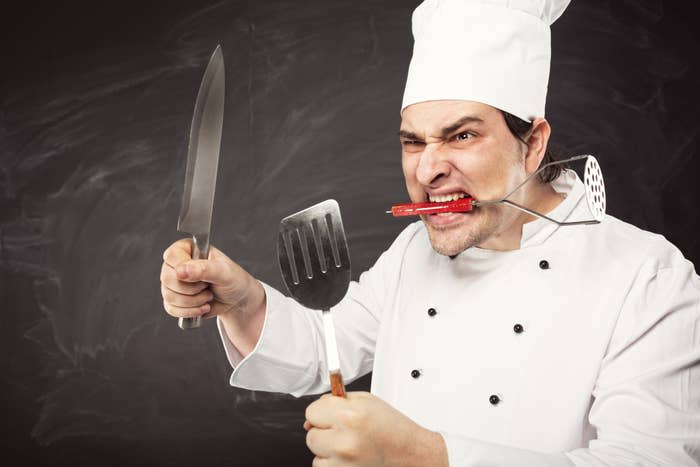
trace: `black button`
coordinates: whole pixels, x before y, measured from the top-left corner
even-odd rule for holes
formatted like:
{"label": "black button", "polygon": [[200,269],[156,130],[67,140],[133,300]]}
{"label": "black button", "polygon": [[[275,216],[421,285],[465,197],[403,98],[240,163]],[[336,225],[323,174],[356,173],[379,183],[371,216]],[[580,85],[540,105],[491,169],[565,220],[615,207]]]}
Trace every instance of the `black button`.
{"label": "black button", "polygon": [[416,369],[415,369],[411,371],[411,376],[415,379],[419,378],[421,374],[421,371]]}
{"label": "black button", "polygon": [[523,326],[520,324],[515,324],[513,327],[513,331],[518,334],[522,333],[524,330]]}
{"label": "black button", "polygon": [[433,308],[429,308],[427,311],[427,312],[430,317],[434,317],[437,313],[437,311]]}
{"label": "black button", "polygon": [[500,401],[500,400],[499,396],[495,395],[491,395],[489,398],[489,402],[493,405],[497,405]]}
{"label": "black button", "polygon": [[539,263],[539,267],[544,270],[549,269],[549,264],[547,260],[541,260]]}

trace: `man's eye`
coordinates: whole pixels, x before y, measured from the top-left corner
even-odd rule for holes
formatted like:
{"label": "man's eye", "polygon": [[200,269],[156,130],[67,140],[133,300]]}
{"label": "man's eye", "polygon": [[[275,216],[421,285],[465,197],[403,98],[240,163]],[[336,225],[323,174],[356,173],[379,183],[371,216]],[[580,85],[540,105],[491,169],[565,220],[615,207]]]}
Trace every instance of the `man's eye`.
{"label": "man's eye", "polygon": [[421,141],[413,140],[402,140],[401,143],[404,148],[416,149],[420,148],[425,144]]}
{"label": "man's eye", "polygon": [[466,149],[472,144],[472,140],[475,136],[473,132],[467,131],[463,131],[453,135],[449,138],[447,143],[451,148],[458,149]]}

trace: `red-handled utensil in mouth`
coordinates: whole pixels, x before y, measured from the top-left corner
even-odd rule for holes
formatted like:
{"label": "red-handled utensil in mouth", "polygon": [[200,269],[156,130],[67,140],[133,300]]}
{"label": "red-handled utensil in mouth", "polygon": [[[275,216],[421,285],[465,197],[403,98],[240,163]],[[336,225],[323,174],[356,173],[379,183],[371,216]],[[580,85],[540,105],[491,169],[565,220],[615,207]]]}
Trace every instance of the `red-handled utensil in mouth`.
{"label": "red-handled utensil in mouth", "polygon": [[473,197],[465,197],[453,201],[443,202],[404,203],[392,206],[391,211],[386,212],[391,214],[395,217],[432,214],[454,212],[468,212],[472,210],[473,206]]}
{"label": "red-handled utensil in mouth", "polygon": [[[513,189],[503,198],[485,201],[480,201],[469,196],[449,202],[433,202],[409,203],[394,205],[390,211],[386,211],[395,217],[432,214],[455,212],[468,212],[479,207],[499,204],[503,204],[546,220],[561,226],[598,224],[605,218],[606,206],[605,189],[601,169],[595,157],[588,155],[580,155],[559,161],[555,161],[545,164]],[[516,203],[508,199],[512,194],[523,186],[531,179],[541,173],[546,167],[586,159],[584,178],[585,195],[588,206],[593,218],[585,220],[564,222],[553,219],[543,214]]]}

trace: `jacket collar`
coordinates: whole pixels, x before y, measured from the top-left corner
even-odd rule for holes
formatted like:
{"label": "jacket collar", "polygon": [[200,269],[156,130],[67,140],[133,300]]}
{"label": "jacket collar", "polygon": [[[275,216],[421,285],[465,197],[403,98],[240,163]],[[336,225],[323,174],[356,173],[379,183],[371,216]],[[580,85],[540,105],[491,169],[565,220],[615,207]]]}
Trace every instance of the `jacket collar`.
{"label": "jacket collar", "polygon": [[[555,191],[566,195],[566,198],[556,207],[546,215],[558,221],[579,220],[584,220],[590,215],[587,211],[585,197],[585,187],[574,170],[567,169],[562,171],[559,177],[551,183]],[[537,218],[536,220],[523,224],[520,249],[536,246],[544,242],[561,227],[542,218]]]}

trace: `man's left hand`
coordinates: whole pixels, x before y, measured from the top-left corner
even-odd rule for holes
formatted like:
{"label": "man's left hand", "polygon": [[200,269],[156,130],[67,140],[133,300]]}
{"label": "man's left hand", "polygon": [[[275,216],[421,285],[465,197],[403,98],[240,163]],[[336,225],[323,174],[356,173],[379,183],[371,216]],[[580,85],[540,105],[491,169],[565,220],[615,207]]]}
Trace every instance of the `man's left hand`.
{"label": "man's left hand", "polygon": [[307,431],[306,444],[315,455],[313,467],[334,467],[338,466],[355,467],[433,466],[440,467],[448,465],[446,449],[442,436],[438,433],[423,428],[382,400],[366,392],[349,392],[346,399],[326,394],[307,407],[304,427]]}

